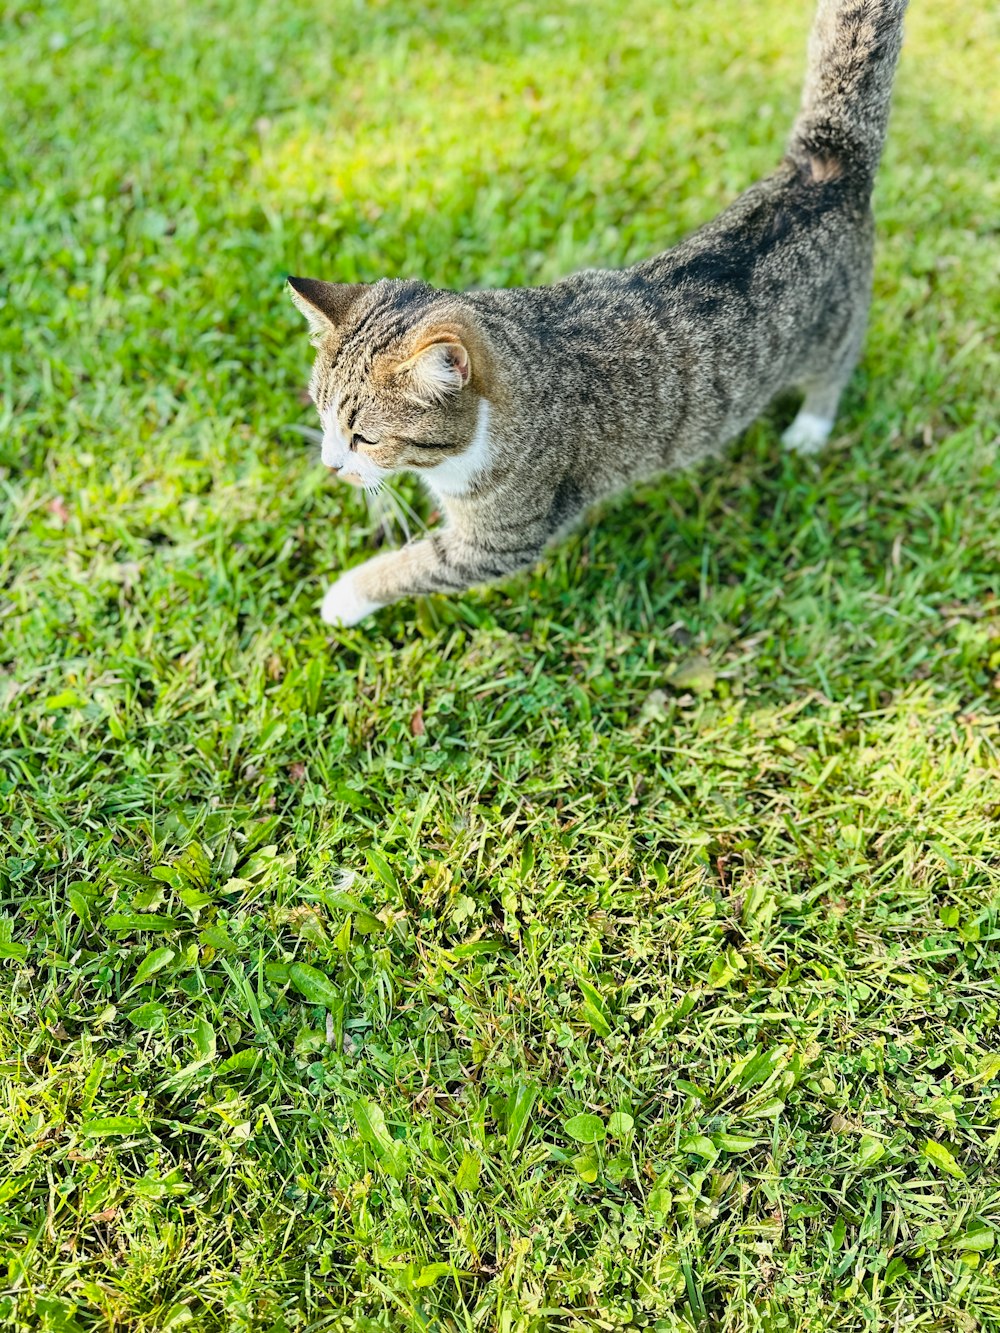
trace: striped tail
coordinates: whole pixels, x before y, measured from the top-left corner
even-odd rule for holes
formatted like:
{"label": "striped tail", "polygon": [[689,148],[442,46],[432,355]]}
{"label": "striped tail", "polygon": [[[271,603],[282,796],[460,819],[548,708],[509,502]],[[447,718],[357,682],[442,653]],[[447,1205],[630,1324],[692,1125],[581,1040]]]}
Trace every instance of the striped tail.
{"label": "striped tail", "polygon": [[887,127],[894,73],[901,45],[903,20],[908,0],[820,0],[809,43],[807,72],[800,110],[789,143],[789,157],[804,165],[808,161],[814,180],[844,176],[859,178],[870,188],[879,163]]}

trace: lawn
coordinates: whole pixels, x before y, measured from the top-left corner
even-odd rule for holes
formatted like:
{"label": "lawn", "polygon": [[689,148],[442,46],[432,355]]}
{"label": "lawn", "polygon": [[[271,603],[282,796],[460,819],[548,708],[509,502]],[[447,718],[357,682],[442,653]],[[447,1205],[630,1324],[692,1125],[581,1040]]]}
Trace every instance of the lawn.
{"label": "lawn", "polygon": [[[399,604],[354,631],[328,631],[316,612],[326,580],[399,532],[326,474],[294,425],[309,425],[307,334],[282,285],[286,272],[349,280],[409,274],[454,287],[546,281],[582,265],[621,265],[672,244],[778,161],[798,96],[809,7],[762,0],[419,4],[411,0],[8,2],[0,7],[0,959],[0,1326],[57,1333],[648,1329],[748,1333],[1000,1330],[1000,474],[997,385],[1000,23],[989,8],[945,0],[912,10],[876,207],[880,236],[871,335],[829,450],[817,461],[783,456],[777,439],[795,404],[779,404],[722,459],[609,504],[532,573],[458,599]],[[399,492],[426,519],[429,506],[408,482]]]}

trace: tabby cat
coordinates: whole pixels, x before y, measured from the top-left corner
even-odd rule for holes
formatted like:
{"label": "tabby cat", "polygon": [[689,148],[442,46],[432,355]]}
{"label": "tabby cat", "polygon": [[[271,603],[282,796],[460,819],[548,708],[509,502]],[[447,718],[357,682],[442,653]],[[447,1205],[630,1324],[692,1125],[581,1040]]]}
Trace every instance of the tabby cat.
{"label": "tabby cat", "polygon": [[840,395],[860,353],[869,301],[873,243],[870,197],[884,139],[906,0],[818,0],[801,107],[782,164],[715,219],[671,250],[621,271],[586,270],[547,287],[447,292],[418,281],[382,280],[369,286],[290,277],[291,296],[306,316],[317,352],[309,389],[322,421],[322,462],[346,480],[373,490],[397,470],[415,471],[428,484],[446,518],[441,529],[344,572],[325,594],[321,615],[329,624],[352,625],[399,598],[434,592],[456,592],[525,568],[596,501],[634,482],[711,454],[755,419],[775,395],[792,387],[804,393],[802,408],[782,438],[787,448],[808,454],[821,448],[831,431]]}

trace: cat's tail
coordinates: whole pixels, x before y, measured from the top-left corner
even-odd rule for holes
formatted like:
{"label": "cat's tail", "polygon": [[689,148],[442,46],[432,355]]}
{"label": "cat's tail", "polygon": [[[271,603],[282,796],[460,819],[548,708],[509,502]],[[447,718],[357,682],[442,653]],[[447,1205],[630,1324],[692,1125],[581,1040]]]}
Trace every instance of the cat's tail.
{"label": "cat's tail", "polygon": [[886,132],[894,73],[901,45],[903,20],[908,0],[819,0],[809,44],[806,79],[800,109],[791,137],[788,154],[820,181],[846,175],[871,186],[880,158]]}

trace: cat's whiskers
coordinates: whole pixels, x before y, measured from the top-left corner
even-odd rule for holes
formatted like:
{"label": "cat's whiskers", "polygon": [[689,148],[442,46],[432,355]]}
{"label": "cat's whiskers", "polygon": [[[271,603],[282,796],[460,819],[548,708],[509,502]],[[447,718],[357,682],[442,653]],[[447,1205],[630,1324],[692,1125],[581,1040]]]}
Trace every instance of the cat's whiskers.
{"label": "cat's whiskers", "polygon": [[399,497],[390,487],[386,487],[385,494],[394,518],[402,537],[404,543],[411,541],[411,533],[406,517],[399,504]]}
{"label": "cat's whiskers", "polygon": [[392,536],[391,519],[395,517],[393,513],[389,502],[387,493],[379,486],[365,486],[364,493],[369,512],[376,524],[381,534],[382,542],[389,542]]}
{"label": "cat's whiskers", "polygon": [[400,492],[394,490],[390,487],[387,487],[392,493],[395,502],[398,507],[401,526],[407,531],[407,540],[409,540],[409,530],[405,520],[406,516],[413,522],[418,531],[422,534],[427,532],[427,527],[424,521]]}
{"label": "cat's whiskers", "polygon": [[390,536],[390,526],[387,520],[390,516],[392,520],[398,528],[404,542],[412,541],[412,533],[409,520],[411,517],[420,532],[425,532],[426,528],[422,520],[403,497],[382,479],[375,489],[365,491],[372,500],[378,500],[377,504],[370,504],[370,510],[379,521],[386,541]]}

